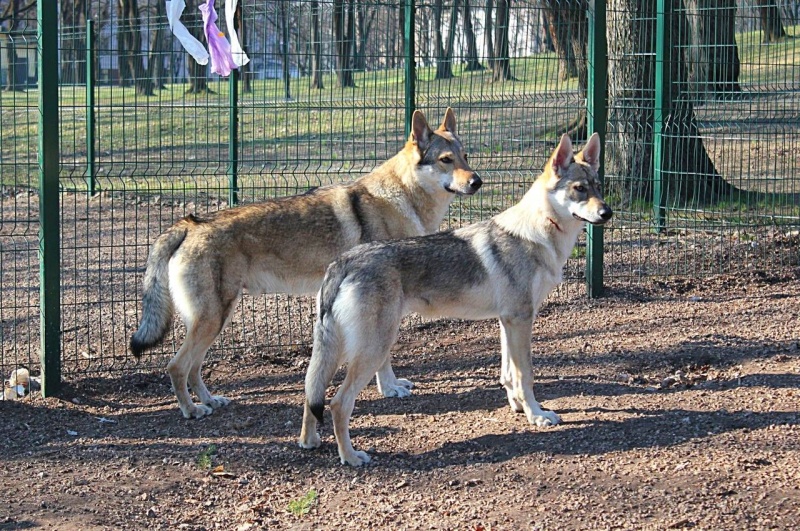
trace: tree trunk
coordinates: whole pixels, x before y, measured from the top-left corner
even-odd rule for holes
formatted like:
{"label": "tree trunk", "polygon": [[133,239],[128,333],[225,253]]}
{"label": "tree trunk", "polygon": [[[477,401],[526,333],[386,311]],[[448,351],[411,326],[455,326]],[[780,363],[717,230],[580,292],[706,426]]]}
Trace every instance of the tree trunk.
{"label": "tree trunk", "polygon": [[[618,179],[609,179],[609,190],[624,206],[636,200],[653,201],[652,176],[652,133],[654,116],[652,98],[655,91],[655,12],[654,3],[635,0],[608,0],[609,112],[607,144],[610,148],[607,157],[609,174],[617,175]],[[703,203],[727,198],[735,188],[721,178],[708,155],[698,132],[692,101],[685,92],[688,68],[683,57],[676,51],[670,63],[671,84],[667,88],[672,105],[667,111],[663,162],[664,190],[669,200],[676,204]],[[672,49],[677,50],[687,45],[687,25],[684,12],[677,7],[682,6],[682,0],[668,0],[673,3],[667,30],[672,39]]]}
{"label": "tree trunk", "polygon": [[366,70],[366,50],[373,23],[377,12],[375,8],[370,9],[362,0],[358,7],[357,14],[358,36],[356,49],[354,55],[354,69],[362,72]]}
{"label": "tree trunk", "polygon": [[[201,65],[196,62],[192,56],[187,53],[185,56],[187,62],[187,66],[189,81],[189,88],[186,92],[190,94],[215,93],[208,86],[208,65]],[[183,22],[192,35],[196,38],[201,41],[205,40],[202,23],[202,16],[198,8],[197,0],[185,0],[186,6],[183,16]]]}
{"label": "tree trunk", "polygon": [[86,79],[86,20],[85,16],[86,7],[85,0],[75,0],[71,2],[61,1],[61,26],[65,31],[62,35],[60,61],[61,65],[60,82],[68,84],[84,84]]}
{"label": "tree trunk", "polygon": [[[577,74],[579,95],[582,101],[587,97],[588,85],[588,20],[586,14],[589,7],[587,0],[576,0],[570,3],[566,18],[568,22],[570,39],[575,68]],[[588,139],[590,132],[587,131],[586,110],[584,106],[578,113],[576,120],[567,127],[567,132],[573,140],[582,141]]]}
{"label": "tree trunk", "polygon": [[310,89],[324,89],[324,84],[322,75],[321,52],[320,15],[319,0],[311,0],[311,36],[312,44],[311,78]]}
{"label": "tree trunk", "polygon": [[[152,83],[154,88],[159,90],[165,88],[164,48],[164,30],[162,24],[156,23],[151,34],[150,50],[148,60],[147,73],[147,77]],[[164,2],[155,2],[155,14],[156,20],[165,20],[166,14]]]}
{"label": "tree trunk", "polygon": [[577,76],[576,60],[572,48],[571,25],[571,11],[578,9],[575,4],[579,2],[560,0],[542,0],[541,4],[547,23],[552,42],[559,61],[559,79],[564,80]]}
{"label": "tree trunk", "polygon": [[436,48],[436,56],[437,66],[435,79],[449,79],[453,77],[452,64],[452,60],[459,5],[459,0],[454,0],[448,28],[448,39],[445,47],[442,36],[442,18],[443,4],[442,0],[435,0],[434,5],[434,25]]}
{"label": "tree trunk", "polygon": [[484,66],[480,63],[477,49],[476,38],[473,27],[470,0],[464,0],[464,30],[467,47],[467,51],[465,71],[476,71],[483,70]]}
{"label": "tree trunk", "polygon": [[[240,43],[243,51],[247,52],[248,35],[246,19],[243,15],[243,7],[241,3],[238,3],[235,13],[240,40]],[[252,93],[252,81],[250,73],[251,63],[247,63],[239,68],[241,84],[241,89],[243,93]]]}
{"label": "tree trunk", "polygon": [[118,0],[120,11],[118,34],[120,61],[120,71],[125,75],[120,79],[124,79],[123,84],[132,81],[135,85],[136,93],[140,95],[149,96],[153,95],[153,88],[151,80],[147,77],[143,61],[143,55],[141,39],[141,23],[138,5],[138,0]]}
{"label": "tree trunk", "polygon": [[[354,25],[353,15],[354,13],[353,2],[356,0],[333,0],[333,15],[334,37],[336,45],[337,55],[337,76],[340,88],[355,87],[351,62],[351,57],[353,34],[352,29]],[[347,2],[347,8],[345,11],[345,2]]]}
{"label": "tree trunk", "polygon": [[775,0],[757,0],[760,15],[761,27],[763,34],[763,43],[776,42],[787,36],[783,26],[780,13]]}
{"label": "tree trunk", "polygon": [[487,62],[492,70],[494,63],[494,46],[492,38],[493,32],[493,20],[492,20],[494,5],[494,0],[486,0],[485,17],[485,26],[484,33],[486,49]]}
{"label": "tree trunk", "polygon": [[405,58],[405,44],[406,40],[405,35],[405,11],[404,6],[400,5],[391,7],[392,11],[396,10],[398,22],[397,28],[392,30],[392,38],[391,42],[394,43],[393,52],[389,58],[388,68],[392,69],[397,68],[399,62],[396,58]]}
{"label": "tree trunk", "polygon": [[287,101],[291,99],[290,61],[289,56],[289,25],[288,12],[286,8],[286,4],[288,0],[279,0],[279,12],[281,28],[281,40],[280,51],[282,63],[282,77],[284,84],[284,97]]}
{"label": "tree trunk", "polygon": [[509,23],[510,19],[509,6],[510,0],[497,0],[497,7],[495,23],[494,42],[493,81],[498,81],[513,80],[514,78],[511,73],[509,53]]}
{"label": "tree trunk", "polygon": [[452,78],[452,63],[454,55],[454,45],[458,22],[458,17],[460,10],[460,0],[453,0],[453,5],[452,7],[448,30],[448,38],[445,50],[445,55],[450,73]]}
{"label": "tree trunk", "polygon": [[[402,6],[391,5],[393,6],[389,6],[389,38],[386,42],[386,46],[388,52],[384,66],[391,70],[397,67],[397,61],[396,59],[398,55],[402,56],[403,54],[401,50],[398,54],[397,45],[397,33],[398,25],[391,22],[396,18],[400,18],[399,25],[401,33],[403,30],[402,14],[403,10]],[[396,16],[398,11],[400,12],[400,17]],[[400,39],[401,45],[402,47],[402,39]]]}
{"label": "tree trunk", "polygon": [[686,93],[688,77],[688,68],[684,57],[674,51],[689,46],[689,30],[683,0],[668,0],[671,4],[671,15],[668,21],[668,30],[671,34],[673,52],[670,75],[672,82],[669,88],[672,107],[665,124],[664,157],[662,162],[664,181],[662,185],[667,198],[677,204],[702,203],[716,202],[728,197],[735,188],[725,181],[717,171],[704,146],[695,118],[693,99]]}
{"label": "tree trunk", "polygon": [[[432,17],[426,12],[421,17],[419,12],[416,20],[421,20],[421,33],[415,40],[416,45],[424,67],[430,66],[431,62],[431,50],[430,27]],[[433,10],[429,7],[421,7],[419,11],[426,10],[424,11]]]}
{"label": "tree trunk", "polygon": [[9,28],[7,32],[6,44],[5,48],[6,54],[6,62],[7,72],[6,83],[3,90],[8,91],[19,91],[23,90],[23,84],[17,78],[17,67],[18,59],[16,51],[16,33],[19,27],[21,10],[20,5],[22,0],[11,0],[3,13],[3,18],[8,18],[9,22]]}
{"label": "tree trunk", "polygon": [[732,93],[742,92],[739,84],[740,62],[735,36],[735,22],[736,0],[684,0],[690,33],[691,46],[685,50],[685,57],[688,67],[688,75],[689,89],[696,99],[705,99],[708,94],[718,98],[731,97]]}

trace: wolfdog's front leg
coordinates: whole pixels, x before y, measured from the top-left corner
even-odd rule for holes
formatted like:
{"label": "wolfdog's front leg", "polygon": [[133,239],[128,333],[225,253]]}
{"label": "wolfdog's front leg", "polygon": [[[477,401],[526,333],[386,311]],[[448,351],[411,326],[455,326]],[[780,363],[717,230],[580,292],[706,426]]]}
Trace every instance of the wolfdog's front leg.
{"label": "wolfdog's front leg", "polygon": [[502,348],[501,373],[501,382],[507,390],[509,402],[513,410],[517,412],[524,411],[530,423],[541,427],[553,425],[560,423],[561,419],[554,411],[543,410],[534,397],[531,358],[531,334],[532,318],[500,317]]}

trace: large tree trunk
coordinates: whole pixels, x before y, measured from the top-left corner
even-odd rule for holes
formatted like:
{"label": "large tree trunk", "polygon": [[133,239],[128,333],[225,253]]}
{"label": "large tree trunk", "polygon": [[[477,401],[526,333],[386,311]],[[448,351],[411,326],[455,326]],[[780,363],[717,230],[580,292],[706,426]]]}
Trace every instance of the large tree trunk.
{"label": "large tree trunk", "polygon": [[120,14],[118,32],[121,80],[123,85],[131,81],[135,84],[136,94],[148,96],[153,95],[153,88],[151,80],[147,77],[144,65],[141,38],[141,22],[138,5],[138,0],[118,0]]}
{"label": "large tree trunk", "polygon": [[510,19],[509,6],[510,0],[497,0],[497,6],[495,23],[494,44],[493,81],[502,81],[515,79],[511,73],[509,50],[509,25]]}
{"label": "large tree trunk", "polygon": [[[354,26],[354,0],[333,0],[333,25],[337,54],[337,77],[339,82],[339,86],[343,88],[355,87],[351,62],[352,43],[354,36],[353,28]],[[345,11],[345,2],[347,2],[347,8]]]}
{"label": "large tree trunk", "polygon": [[[589,7],[587,0],[573,0],[570,4],[565,17],[568,22],[570,41],[578,83],[579,95],[582,101],[587,97],[588,83],[588,19],[586,14]],[[568,126],[567,133],[575,140],[582,141],[588,138],[590,133],[586,129],[586,110],[584,106],[578,113],[576,120]]]}
{"label": "large tree trunk", "polygon": [[559,79],[564,80],[577,76],[576,60],[572,48],[570,19],[572,10],[577,9],[576,4],[581,2],[561,0],[542,0],[541,5],[547,21],[550,36],[559,61]]}
{"label": "large tree trunk", "polygon": [[[653,95],[655,91],[655,14],[654,3],[635,0],[609,0],[608,7],[609,106],[608,143],[609,173],[619,176],[617,180],[609,180],[610,190],[624,205],[637,200],[653,201],[652,174]],[[663,170],[663,188],[669,200],[678,204],[710,202],[729,197],[734,188],[720,177],[709,157],[699,135],[691,99],[684,93],[687,81],[687,65],[680,53],[675,52],[670,63],[671,85],[662,88],[669,91],[672,108],[668,109],[665,126]],[[672,4],[667,30],[672,39],[672,50],[687,45],[687,25],[681,0],[669,0]]]}
{"label": "large tree trunk", "polygon": [[652,200],[652,179],[650,174],[652,166],[652,134],[653,112],[651,100],[654,87],[654,63],[645,53],[654,50],[655,22],[655,11],[654,2],[641,2],[637,0],[609,0],[607,8],[608,80],[608,126],[606,146],[607,173],[616,175],[618,179],[610,179],[606,181],[610,193],[617,196],[622,205],[627,205],[637,199]]}
{"label": "large tree trunk", "polygon": [[552,44],[552,40],[550,36],[546,16],[542,9],[535,9],[527,13],[531,30],[530,45],[531,52],[537,54],[547,52],[554,52],[555,50]]}
{"label": "large tree trunk", "polygon": [[483,70],[484,66],[480,63],[478,55],[475,32],[473,27],[470,0],[464,0],[464,31],[466,40],[467,48],[465,71],[476,71]]}
{"label": "large tree trunk", "polygon": [[718,97],[731,97],[732,93],[742,92],[739,84],[740,62],[737,44],[735,40],[735,24],[736,0],[684,0],[690,33],[691,46],[685,50],[685,57],[688,67],[689,91],[699,99],[704,99],[708,95]]}
{"label": "large tree trunk", "polygon": [[319,0],[312,0],[310,9],[311,11],[311,40],[312,52],[310,89],[324,89],[324,84],[322,75],[321,52],[320,14]]}
{"label": "large tree trunk", "polygon": [[757,0],[760,15],[761,27],[763,34],[763,42],[766,43],[779,41],[787,36],[783,26],[780,13],[775,0]]}

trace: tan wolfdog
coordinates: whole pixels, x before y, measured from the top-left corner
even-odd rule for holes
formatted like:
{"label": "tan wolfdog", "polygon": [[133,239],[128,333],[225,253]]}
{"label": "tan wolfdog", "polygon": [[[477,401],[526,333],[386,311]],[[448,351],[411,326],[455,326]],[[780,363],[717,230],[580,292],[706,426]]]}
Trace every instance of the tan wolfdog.
{"label": "tan wolfdog", "polygon": [[371,460],[365,452],[353,449],[349,433],[349,423],[356,397],[377,370],[390,364],[390,349],[396,340],[401,318],[412,311],[430,317],[443,316],[471,319],[499,317],[501,332],[501,380],[513,411],[525,413],[529,422],[541,427],[559,423],[558,414],[541,408],[534,396],[531,361],[531,326],[542,301],[561,282],[563,268],[585,223],[603,224],[613,215],[603,199],[597,177],[600,158],[600,140],[594,133],[581,153],[574,154],[571,140],[564,134],[542,173],[519,203],[486,221],[452,231],[413,238],[361,245],[346,253],[329,266],[318,296],[318,308],[312,357],[306,376],[306,400],[300,445],[305,448],[316,448],[322,443],[315,426],[322,421],[326,388],[340,365],[347,363],[346,377],[330,404],[341,463],[358,466]]}
{"label": "tan wolfdog", "polygon": [[[131,336],[130,349],[136,356],[164,339],[176,307],[187,328],[183,344],[167,366],[180,408],[185,418],[199,418],[230,402],[227,398],[210,394],[201,377],[201,367],[207,351],[227,322],[244,289],[250,294],[271,293],[308,294],[317,292],[328,264],[344,251],[365,242],[427,234],[437,231],[455,194],[473,195],[483,183],[467,162],[467,155],[457,134],[454,112],[448,108],[442,125],[433,132],[420,111],[413,113],[412,131],[403,150],[369,174],[349,184],[320,187],[305,194],[229,209],[205,215],[190,215],[176,223],[156,240],[150,251],[144,279],[143,310],[139,329]],[[380,389],[387,396],[399,396],[412,383],[397,379],[388,363],[378,374]],[[201,403],[193,403],[188,386],[194,391]]]}

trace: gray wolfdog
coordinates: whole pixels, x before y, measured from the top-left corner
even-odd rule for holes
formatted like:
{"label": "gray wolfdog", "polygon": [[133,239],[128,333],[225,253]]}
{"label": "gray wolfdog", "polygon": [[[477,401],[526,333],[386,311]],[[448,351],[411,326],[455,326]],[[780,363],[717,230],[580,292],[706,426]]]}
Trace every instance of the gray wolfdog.
{"label": "gray wolfdog", "polygon": [[[442,125],[433,132],[420,111],[413,113],[412,131],[403,150],[370,173],[349,184],[320,187],[305,194],[229,209],[205,215],[190,215],[176,223],[156,240],[149,253],[144,280],[143,308],[140,326],[130,339],[130,351],[137,356],[164,339],[176,307],[187,328],[184,342],[167,366],[182,414],[187,418],[199,418],[230,402],[227,398],[210,394],[201,377],[201,367],[207,351],[226,324],[244,289],[251,294],[272,293],[309,294],[318,291],[327,266],[343,252],[359,244],[377,240],[428,234],[437,231],[455,194],[473,195],[483,183],[470,167],[462,143],[457,136],[454,112],[448,108]],[[396,378],[389,363],[379,373],[382,393],[395,397],[412,384]],[[194,404],[188,386],[202,403]]]}
{"label": "gray wolfdog", "polygon": [[563,267],[585,223],[602,224],[611,219],[612,211],[603,200],[597,176],[600,158],[600,140],[595,133],[581,152],[574,155],[571,140],[564,134],[543,171],[520,202],[491,219],[452,231],[389,242],[380,242],[355,247],[329,266],[317,299],[318,308],[312,356],[305,380],[306,399],[300,445],[305,448],[316,448],[322,443],[315,427],[322,421],[326,388],[340,365],[347,363],[347,375],[330,404],[340,460],[355,467],[370,461],[367,453],[353,449],[349,433],[349,423],[356,397],[377,370],[388,364],[402,317],[412,311],[427,316],[445,316],[469,319],[499,317],[501,332],[501,380],[513,411],[525,413],[529,422],[541,427],[560,423],[557,413],[542,409],[534,397],[531,360],[531,327],[541,302],[561,281]]}

